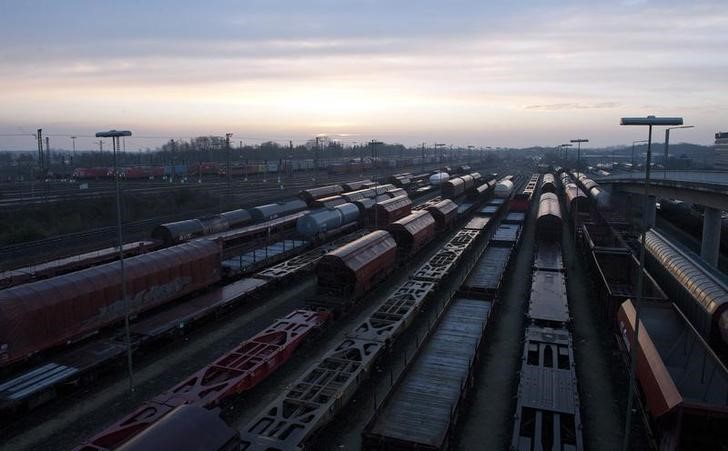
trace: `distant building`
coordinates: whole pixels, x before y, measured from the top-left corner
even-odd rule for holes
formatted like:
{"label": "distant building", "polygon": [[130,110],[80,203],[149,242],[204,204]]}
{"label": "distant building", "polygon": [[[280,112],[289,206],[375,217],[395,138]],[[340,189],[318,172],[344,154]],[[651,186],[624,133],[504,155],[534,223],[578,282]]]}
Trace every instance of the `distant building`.
{"label": "distant building", "polygon": [[728,170],[728,132],[719,132],[715,134],[714,159],[714,166],[718,169]]}

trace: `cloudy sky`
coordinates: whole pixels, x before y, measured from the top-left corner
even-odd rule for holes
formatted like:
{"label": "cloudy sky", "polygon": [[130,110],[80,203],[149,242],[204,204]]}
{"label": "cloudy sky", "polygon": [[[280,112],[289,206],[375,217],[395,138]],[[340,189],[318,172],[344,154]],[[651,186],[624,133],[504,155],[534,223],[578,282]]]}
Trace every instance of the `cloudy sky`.
{"label": "cloudy sky", "polygon": [[[588,137],[594,145],[613,145],[643,138],[646,130],[618,127],[619,117],[627,115],[681,115],[697,128],[676,132],[674,140],[710,144],[715,131],[728,129],[728,11],[725,1],[579,1],[559,0],[485,1],[300,0],[190,1],[48,1],[0,0],[0,134],[22,134],[40,127],[52,135],[88,135],[105,128],[131,128],[137,137],[127,142],[133,147],[155,146],[163,138],[235,132],[234,139],[300,141],[320,133],[345,136],[346,141],[377,139],[408,144],[434,141],[458,145],[511,146],[554,145],[574,137]],[[33,148],[32,137],[0,136],[0,149]],[[70,147],[70,139],[55,136],[51,147]]]}

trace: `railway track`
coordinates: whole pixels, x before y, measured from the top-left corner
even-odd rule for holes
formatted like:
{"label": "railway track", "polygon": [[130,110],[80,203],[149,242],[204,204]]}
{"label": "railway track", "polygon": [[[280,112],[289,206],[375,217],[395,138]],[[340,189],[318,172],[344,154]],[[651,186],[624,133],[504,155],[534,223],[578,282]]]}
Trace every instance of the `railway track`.
{"label": "railway track", "polygon": [[[43,255],[43,260],[65,257],[81,252],[85,252],[116,244],[116,229],[109,221],[111,225],[87,231],[57,236],[31,242],[13,244],[0,247],[0,270],[8,270],[20,266],[37,262],[39,256]],[[264,203],[268,203],[295,196],[303,189],[310,187],[312,182],[310,174],[299,174],[285,182],[283,191],[274,179],[264,183],[262,176],[247,183],[238,182],[233,188],[233,197],[236,208],[247,208]],[[125,239],[133,241],[148,238],[152,228],[161,223],[220,213],[222,203],[208,208],[169,215],[153,217],[139,221],[129,222],[123,225]],[[318,183],[341,183],[353,179],[351,174],[326,174],[326,178],[319,176]],[[221,201],[227,192],[227,184],[218,183],[211,188],[205,185],[205,189],[212,189],[213,194]],[[384,177],[407,168],[388,169],[379,171],[371,171],[364,176],[375,176]],[[162,192],[155,189],[140,189],[133,191],[124,191],[124,195],[141,195]],[[169,191],[180,189],[176,186],[168,186],[163,189]],[[423,168],[418,167],[411,170],[427,170],[430,165]],[[183,187],[191,190],[190,184]]]}

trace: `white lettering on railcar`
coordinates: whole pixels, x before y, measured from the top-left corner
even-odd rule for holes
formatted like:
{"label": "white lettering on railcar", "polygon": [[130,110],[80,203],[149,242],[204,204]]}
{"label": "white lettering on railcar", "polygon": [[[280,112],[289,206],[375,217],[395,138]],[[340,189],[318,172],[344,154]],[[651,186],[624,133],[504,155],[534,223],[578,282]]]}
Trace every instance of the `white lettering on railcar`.
{"label": "white lettering on railcar", "polygon": [[[180,292],[191,282],[191,278],[187,277],[181,277],[173,280],[168,283],[160,285],[156,285],[140,291],[129,297],[129,308],[130,312],[138,309],[145,304],[149,304],[153,305],[159,302],[171,299]],[[99,317],[113,316],[117,316],[124,313],[124,304],[123,299],[120,299],[99,309]]]}

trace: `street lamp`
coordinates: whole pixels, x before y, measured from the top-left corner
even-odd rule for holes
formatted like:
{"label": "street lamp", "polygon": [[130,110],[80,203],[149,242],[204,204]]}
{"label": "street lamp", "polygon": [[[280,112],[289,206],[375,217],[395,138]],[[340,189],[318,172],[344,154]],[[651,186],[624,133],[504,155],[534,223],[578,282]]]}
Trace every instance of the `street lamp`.
{"label": "street lamp", "polygon": [[566,169],[568,153],[568,147],[572,147],[572,144],[568,143],[563,143],[565,144],[560,144],[559,146],[564,152],[564,169]]}
{"label": "street lamp", "polygon": [[664,157],[663,166],[664,164],[663,178],[666,178],[667,165],[668,161],[668,151],[670,134],[670,130],[674,129],[693,128],[695,127],[692,125],[685,125],[681,126],[669,127],[665,129]]}
{"label": "street lamp", "polygon": [[72,150],[73,148],[72,159],[73,163],[75,163],[76,144],[75,144],[77,136],[71,136],[72,142]]}
{"label": "street lamp", "polygon": [[634,395],[636,355],[636,349],[639,345],[638,337],[640,325],[639,318],[639,308],[642,297],[646,240],[646,232],[649,226],[646,221],[648,217],[648,208],[650,208],[649,191],[651,156],[651,142],[653,126],[678,126],[683,124],[683,119],[679,117],[662,117],[649,116],[643,117],[621,118],[620,126],[648,126],[647,152],[645,170],[643,218],[641,228],[641,240],[639,264],[636,297],[634,304],[635,316],[635,329],[630,348],[630,367],[628,384],[629,388],[623,446],[623,450],[627,451],[629,446],[629,436],[631,427],[632,407]]}
{"label": "street lamp", "polygon": [[123,245],[123,238],[120,199],[120,186],[117,156],[117,151],[120,150],[119,141],[120,137],[132,136],[131,131],[123,131],[112,130],[104,132],[98,132],[94,135],[98,138],[112,138],[113,154],[114,173],[116,192],[117,225],[118,233],[118,239],[119,257],[121,277],[122,299],[124,310],[125,336],[127,351],[127,359],[129,378],[129,388],[130,392],[134,392],[134,386],[129,321],[129,309],[126,282]]}
{"label": "street lamp", "polygon": [[645,140],[635,140],[637,141],[633,141],[632,145],[631,162],[632,167],[631,170],[634,170],[635,164],[635,144],[642,143],[646,143],[649,141]]}

